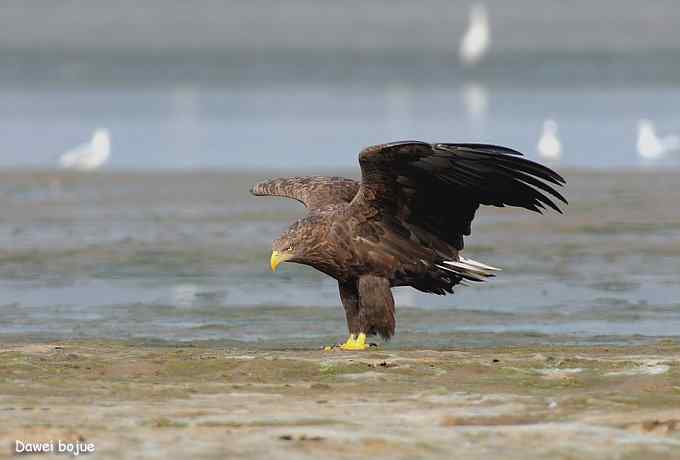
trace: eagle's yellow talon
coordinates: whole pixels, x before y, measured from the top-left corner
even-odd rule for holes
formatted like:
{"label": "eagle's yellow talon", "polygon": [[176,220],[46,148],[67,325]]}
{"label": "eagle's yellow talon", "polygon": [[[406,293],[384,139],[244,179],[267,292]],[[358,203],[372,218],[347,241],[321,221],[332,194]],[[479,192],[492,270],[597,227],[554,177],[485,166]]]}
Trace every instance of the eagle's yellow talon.
{"label": "eagle's yellow talon", "polygon": [[338,347],[342,349],[347,349],[347,347],[349,347],[353,346],[356,340],[355,334],[350,334],[348,338],[345,343],[339,344]]}
{"label": "eagle's yellow talon", "polygon": [[349,351],[360,350],[364,350],[368,348],[368,346],[366,343],[366,336],[364,333],[360,333],[355,339],[355,334],[351,334],[346,343],[339,346],[343,350]]}
{"label": "eagle's yellow talon", "polygon": [[377,346],[375,343],[366,343],[366,335],[363,333],[357,334],[359,335],[352,334],[347,338],[346,342],[341,344],[330,346],[325,346],[322,351],[332,351],[338,349],[349,351],[365,350],[371,347]]}

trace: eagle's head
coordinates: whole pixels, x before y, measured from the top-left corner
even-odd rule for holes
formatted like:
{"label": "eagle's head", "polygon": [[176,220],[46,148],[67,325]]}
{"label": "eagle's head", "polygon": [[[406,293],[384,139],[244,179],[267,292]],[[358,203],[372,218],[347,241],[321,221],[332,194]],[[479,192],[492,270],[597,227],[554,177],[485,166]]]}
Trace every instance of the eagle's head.
{"label": "eagle's head", "polygon": [[318,255],[323,233],[323,226],[316,216],[308,216],[296,222],[288,228],[289,229],[273,242],[271,260],[271,268],[273,272],[282,262],[290,262],[313,265],[316,257]]}

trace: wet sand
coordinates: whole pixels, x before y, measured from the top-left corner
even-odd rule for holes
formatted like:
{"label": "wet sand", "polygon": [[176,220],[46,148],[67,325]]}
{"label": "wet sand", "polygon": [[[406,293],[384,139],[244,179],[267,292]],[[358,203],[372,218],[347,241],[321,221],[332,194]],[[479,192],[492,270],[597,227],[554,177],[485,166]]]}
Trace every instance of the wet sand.
{"label": "wet sand", "polygon": [[380,349],[364,353],[258,349],[91,341],[2,344],[0,352],[0,459],[14,456],[14,441],[75,441],[95,444],[95,458],[238,458],[242,459],[337,458],[421,458],[588,459],[680,459],[680,344],[668,339],[649,345],[621,347],[524,347],[451,349],[447,350]]}

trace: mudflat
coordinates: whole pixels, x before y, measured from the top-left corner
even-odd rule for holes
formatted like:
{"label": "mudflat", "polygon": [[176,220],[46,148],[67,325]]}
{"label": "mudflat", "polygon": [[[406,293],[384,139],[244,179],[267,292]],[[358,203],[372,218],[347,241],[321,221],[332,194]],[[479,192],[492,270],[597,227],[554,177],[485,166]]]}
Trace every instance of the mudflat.
{"label": "mudflat", "polygon": [[306,349],[254,349],[207,345],[176,345],[101,340],[0,344],[0,459],[16,456],[17,443],[68,443],[93,444],[95,458],[272,458],[409,458],[600,459],[680,459],[680,343],[669,339],[638,346],[546,346],[428,350],[380,348],[366,352],[321,351]]}

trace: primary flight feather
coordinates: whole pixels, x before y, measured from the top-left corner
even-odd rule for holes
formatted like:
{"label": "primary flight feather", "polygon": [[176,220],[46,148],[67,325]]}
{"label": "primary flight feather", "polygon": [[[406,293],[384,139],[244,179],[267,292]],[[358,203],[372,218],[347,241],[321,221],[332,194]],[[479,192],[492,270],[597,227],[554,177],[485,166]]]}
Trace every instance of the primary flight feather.
{"label": "primary flight feather", "polygon": [[376,334],[388,340],[395,332],[394,302],[390,287],[409,286],[424,292],[439,294],[453,293],[453,287],[465,280],[481,282],[499,269],[462,257],[463,237],[469,235],[471,223],[480,205],[521,207],[536,212],[549,208],[561,213],[557,203],[568,201],[554,188],[565,184],[564,179],[551,169],[523,158],[519,152],[505,147],[483,144],[458,144],[403,141],[369,147],[360,152],[361,182],[343,178],[322,176],[281,178],[258,183],[250,191],[255,195],[281,196],[298,200],[309,209],[308,215],[296,222],[273,243],[271,267],[274,271],[281,262],[293,262],[311,266],[337,280],[350,334],[342,349],[357,350],[367,348],[366,336]]}

